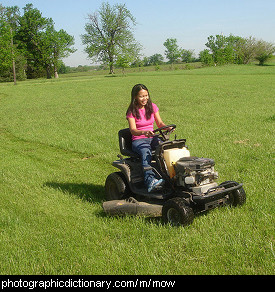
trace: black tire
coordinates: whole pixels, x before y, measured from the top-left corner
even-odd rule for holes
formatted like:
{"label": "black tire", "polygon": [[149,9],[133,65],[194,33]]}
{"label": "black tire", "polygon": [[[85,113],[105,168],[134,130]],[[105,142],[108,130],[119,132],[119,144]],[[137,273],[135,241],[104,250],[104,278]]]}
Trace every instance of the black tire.
{"label": "black tire", "polygon": [[105,196],[106,200],[120,200],[128,197],[129,195],[128,189],[125,181],[121,172],[114,172],[116,173],[112,173],[106,178],[105,185]]}
{"label": "black tire", "polygon": [[194,213],[192,208],[186,205],[185,200],[179,197],[178,197],[170,199],[166,202],[165,203],[162,210],[162,217],[165,223],[168,223],[172,225],[177,226],[181,225],[184,226],[189,225],[193,222],[194,218]]}
{"label": "black tire", "polygon": [[[246,201],[246,194],[243,187],[240,188],[229,193],[229,198],[228,203],[229,205],[234,207],[244,205]],[[223,183],[219,186],[223,186],[227,188],[228,188],[239,185],[238,184],[238,183],[234,181],[227,181]]]}
{"label": "black tire", "polygon": [[229,194],[229,204],[235,207],[237,206],[241,206],[241,205],[245,204],[246,200],[246,194],[242,186],[241,188],[233,191]]}

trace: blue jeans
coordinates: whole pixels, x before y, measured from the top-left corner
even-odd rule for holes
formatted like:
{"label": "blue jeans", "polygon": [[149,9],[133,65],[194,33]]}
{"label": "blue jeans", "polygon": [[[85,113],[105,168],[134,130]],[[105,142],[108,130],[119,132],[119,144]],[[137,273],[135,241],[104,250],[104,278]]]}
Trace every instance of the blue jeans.
{"label": "blue jeans", "polygon": [[132,143],[132,150],[137,153],[138,153],[141,158],[142,165],[144,173],[144,181],[147,186],[149,186],[150,182],[154,179],[155,179],[155,174],[152,169],[145,169],[151,167],[152,154],[152,150],[154,150],[159,143],[159,141],[158,137],[155,137],[151,138],[147,138],[134,140]]}

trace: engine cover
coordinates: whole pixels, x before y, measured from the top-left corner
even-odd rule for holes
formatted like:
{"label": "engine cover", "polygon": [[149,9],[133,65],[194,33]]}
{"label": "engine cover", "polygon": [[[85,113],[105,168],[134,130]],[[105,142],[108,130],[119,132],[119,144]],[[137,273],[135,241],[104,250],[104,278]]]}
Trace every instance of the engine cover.
{"label": "engine cover", "polygon": [[176,172],[180,173],[184,173],[192,171],[202,171],[209,168],[213,167],[215,164],[214,160],[209,158],[188,157],[183,157],[176,162],[175,166]]}
{"label": "engine cover", "polygon": [[218,173],[214,171],[214,167],[215,163],[213,159],[206,158],[190,157],[184,157],[177,161],[175,165],[175,169],[178,179],[177,184],[184,187],[191,188],[194,193],[199,194],[205,193],[209,188],[214,186],[213,183],[218,177]]}

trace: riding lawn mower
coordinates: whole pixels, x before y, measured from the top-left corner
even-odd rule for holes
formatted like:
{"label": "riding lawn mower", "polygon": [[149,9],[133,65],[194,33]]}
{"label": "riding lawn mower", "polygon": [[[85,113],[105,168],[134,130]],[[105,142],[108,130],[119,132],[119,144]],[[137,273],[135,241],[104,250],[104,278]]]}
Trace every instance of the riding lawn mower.
{"label": "riding lawn mower", "polygon": [[121,155],[111,164],[120,171],[111,173],[106,179],[105,186],[105,192],[106,200],[103,204],[103,208],[106,213],[110,215],[136,215],[156,217],[162,216],[163,221],[172,225],[188,225],[192,223],[196,214],[226,205],[236,206],[245,204],[246,199],[246,195],[242,184],[232,181],[226,181],[220,184],[217,184],[218,174],[214,169],[215,163],[213,159],[200,157],[195,157],[190,155],[190,151],[186,145],[186,139],[178,139],[170,140],[170,134],[177,126],[173,124],[153,130],[160,140],[160,143],[152,153],[152,159],[151,168],[155,172],[157,179],[161,178],[165,180],[165,185],[153,192],[149,193],[144,183],[144,171],[138,154],[132,151],[132,136],[129,128],[120,130],[118,134]]}

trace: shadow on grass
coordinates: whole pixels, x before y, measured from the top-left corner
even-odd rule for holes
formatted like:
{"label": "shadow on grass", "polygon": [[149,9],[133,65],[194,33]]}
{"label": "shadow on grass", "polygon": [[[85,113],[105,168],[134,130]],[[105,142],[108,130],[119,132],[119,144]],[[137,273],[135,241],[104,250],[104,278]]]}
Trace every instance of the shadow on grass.
{"label": "shadow on grass", "polygon": [[267,64],[255,64],[256,66],[263,67],[275,66],[275,64],[269,63]]}
{"label": "shadow on grass", "polygon": [[100,203],[103,201],[104,197],[104,188],[102,185],[98,185],[82,183],[70,183],[50,182],[46,182],[44,185],[48,187],[60,190],[65,193],[68,193],[76,196],[83,200],[90,201],[88,202]]}
{"label": "shadow on grass", "polygon": [[[48,187],[56,189],[69,194],[74,195],[83,200],[93,203],[102,203],[104,200],[104,186],[100,185],[89,184],[83,183],[70,183],[50,182],[46,182],[44,185]],[[144,217],[145,222],[155,225],[160,226],[170,226],[164,223],[161,217],[153,217],[147,216],[149,217]],[[102,217],[114,217],[105,213],[103,209],[102,209],[96,213],[97,216]],[[207,216],[208,212],[199,213],[194,216],[196,217]],[[118,217],[127,217],[125,216],[135,217],[135,215],[128,215],[121,215]],[[174,229],[176,226],[173,226]]]}

